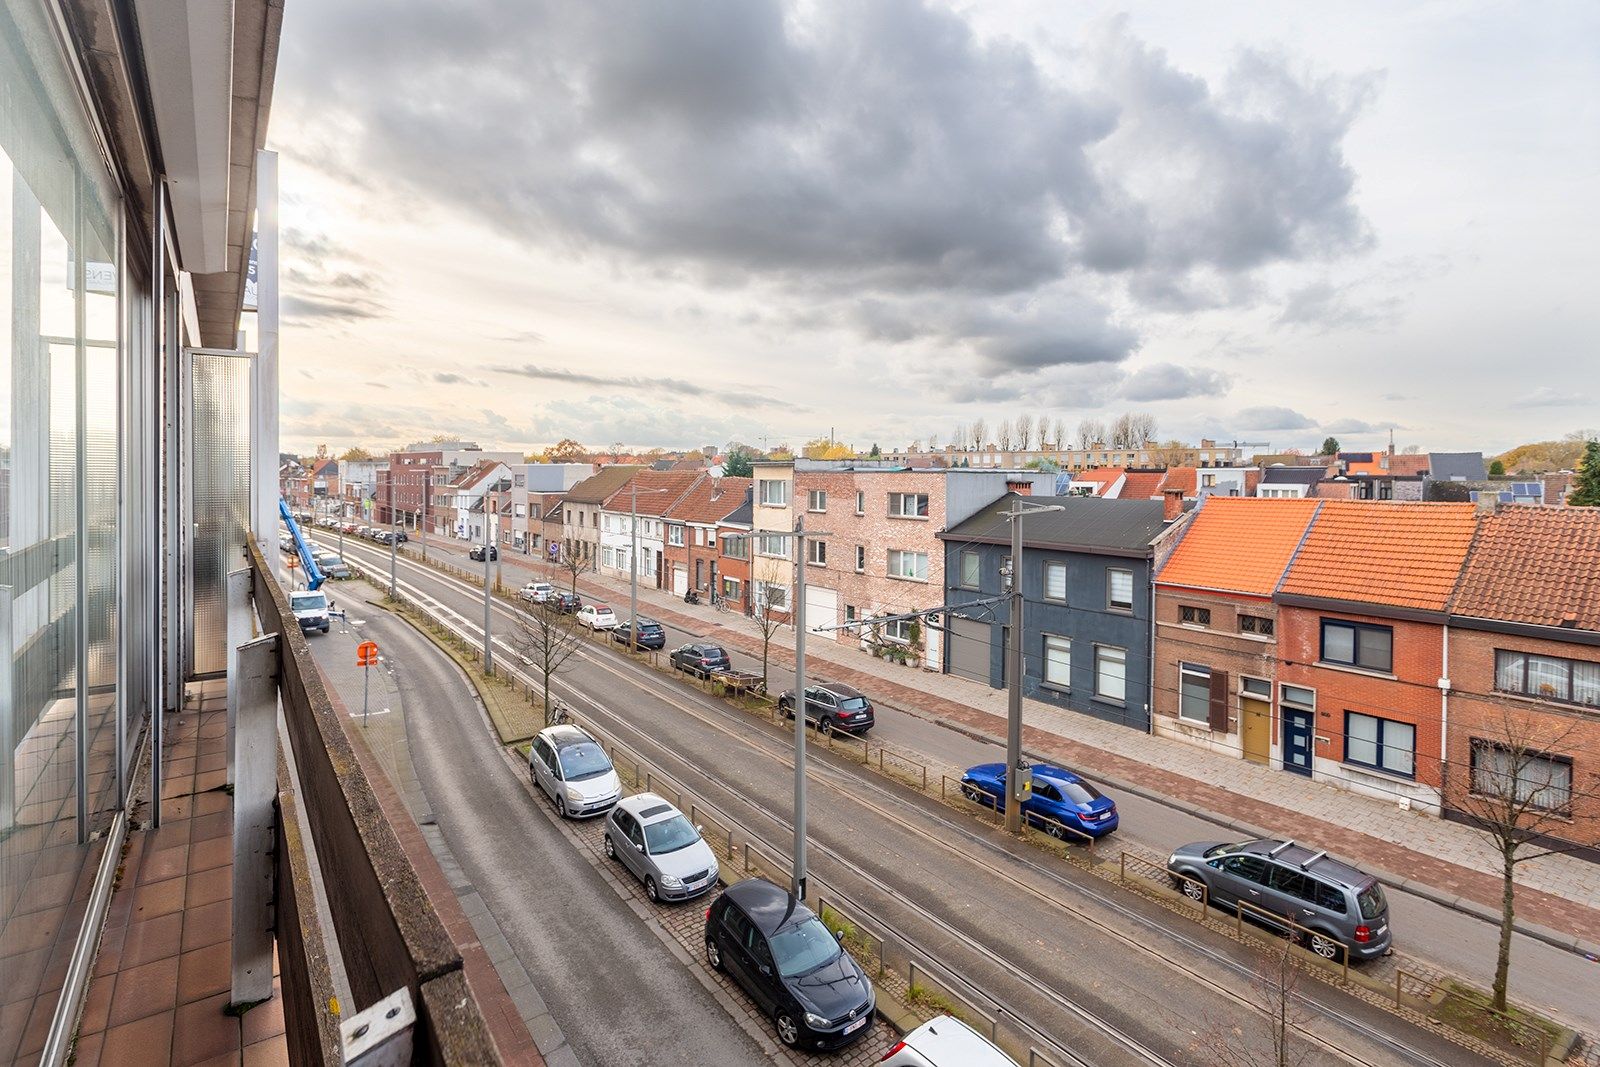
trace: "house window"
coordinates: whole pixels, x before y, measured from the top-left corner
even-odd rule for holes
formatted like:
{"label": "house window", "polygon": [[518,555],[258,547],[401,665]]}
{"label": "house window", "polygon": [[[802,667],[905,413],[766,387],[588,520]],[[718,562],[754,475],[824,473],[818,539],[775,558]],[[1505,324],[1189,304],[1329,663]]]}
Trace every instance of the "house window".
{"label": "house window", "polygon": [[1067,567],[1064,561],[1047,561],[1044,566],[1043,599],[1065,603],[1067,596]]}
{"label": "house window", "polygon": [[1180,622],[1185,625],[1209,627],[1211,622],[1211,609],[1189,605],[1180,605]]}
{"label": "house window", "polygon": [[1308,688],[1285,684],[1280,687],[1280,701],[1283,706],[1296,708],[1302,710],[1315,711],[1315,690]]}
{"label": "house window", "polygon": [[724,576],[721,580],[722,586],[722,595],[724,599],[736,601],[740,598],[740,582],[738,579]]}
{"label": "house window", "polygon": [[783,480],[777,480],[761,479],[759,483],[759,501],[763,506],[783,507],[788,505],[790,482]]}
{"label": "house window", "polygon": [[1133,572],[1125,569],[1108,568],[1107,573],[1107,602],[1110,610],[1131,611],[1133,606]]}
{"label": "house window", "polygon": [[855,570],[859,573],[863,573],[866,568],[866,546],[857,544],[855,552]]}
{"label": "house window", "polygon": [[1241,633],[1267,637],[1274,636],[1275,623],[1273,618],[1241,614],[1238,617],[1238,626]]}
{"label": "house window", "polygon": [[677,525],[669,525],[667,528],[667,543],[672,546],[676,546],[680,547],[685,545],[685,534],[684,527]]}
{"label": "house window", "polygon": [[811,512],[825,512],[827,503],[827,494],[825,490],[811,490],[808,494],[808,510]]}
{"label": "house window", "polygon": [[928,571],[928,555],[924,553],[895,550],[889,550],[888,555],[888,574],[892,577],[926,582]]}
{"label": "house window", "polygon": [[911,619],[895,619],[882,624],[881,630],[884,638],[897,643],[909,644],[911,639],[910,632]]}
{"label": "house window", "polygon": [[1179,713],[1181,719],[1199,723],[1210,724],[1210,672],[1208,668],[1180,662],[1180,690]]}
{"label": "house window", "polygon": [[889,497],[889,517],[910,518],[927,518],[929,513],[929,494],[891,493]]}
{"label": "house window", "polygon": [[1322,661],[1386,673],[1392,670],[1392,650],[1393,632],[1391,627],[1324,619],[1322,623]]}
{"label": "house window", "polygon": [[732,559],[744,560],[749,558],[749,547],[746,539],[738,535],[723,535],[721,542],[721,552],[723,556]]}
{"label": "house window", "polygon": [[1256,698],[1267,701],[1271,700],[1271,683],[1263,679],[1245,677],[1240,676],[1241,695]]}
{"label": "house window", "polygon": [[519,517],[517,518],[525,517],[525,505],[521,504],[514,504],[514,517]]}
{"label": "house window", "polygon": [[762,583],[758,588],[761,604],[774,610],[785,610],[787,605],[787,586],[769,583]]}
{"label": "house window", "polygon": [[757,550],[760,555],[779,558],[787,558],[788,554],[787,547],[787,539],[785,535],[762,534],[758,537]]}
{"label": "house window", "polygon": [[808,540],[807,545],[807,558],[809,563],[819,566],[825,566],[827,559],[827,542],[819,540]]}
{"label": "house window", "polygon": [[1201,475],[1200,482],[1201,487],[1206,488],[1216,487],[1217,482],[1217,478],[1215,474],[1207,473]]}
{"label": "house window", "polygon": [[1496,650],[1495,688],[1500,691],[1574,703],[1594,707],[1600,707],[1600,663],[1534,655],[1504,650]]}
{"label": "house window", "polygon": [[1471,743],[1472,793],[1539,809],[1566,812],[1571,806],[1572,764],[1569,758],[1544,754],[1473,737]]}
{"label": "house window", "polygon": [[1124,649],[1105,646],[1095,646],[1095,696],[1100,699],[1120,703],[1126,700],[1126,653]]}
{"label": "house window", "polygon": [[1070,688],[1071,650],[1071,642],[1069,638],[1046,634],[1044,638],[1044,685],[1064,689]]}
{"label": "house window", "polygon": [[1410,724],[1355,712],[1347,711],[1345,718],[1345,762],[1408,777],[1414,776],[1415,744],[1415,727]]}
{"label": "house window", "polygon": [[981,555],[975,550],[967,549],[960,552],[959,569],[959,578],[961,587],[969,589],[979,589],[981,580]]}
{"label": "house window", "polygon": [[844,621],[851,624],[857,620],[857,610],[855,606],[846,604],[844,610]]}
{"label": "house window", "polygon": [[861,490],[857,490],[855,494],[855,514],[860,515],[865,515],[865,493]]}

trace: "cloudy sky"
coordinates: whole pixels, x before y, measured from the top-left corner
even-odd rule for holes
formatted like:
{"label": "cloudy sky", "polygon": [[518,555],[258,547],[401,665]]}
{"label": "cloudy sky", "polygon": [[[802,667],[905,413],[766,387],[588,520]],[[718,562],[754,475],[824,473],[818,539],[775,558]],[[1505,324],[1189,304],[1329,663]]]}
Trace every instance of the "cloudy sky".
{"label": "cloudy sky", "polygon": [[1155,415],[1161,437],[1236,439],[1306,447],[1333,433],[1349,448],[1387,442],[1490,451],[1600,423],[1600,299],[1595,299],[1600,218],[1600,4],[1574,3],[1149,3],[700,0],[458,0],[446,4],[324,0],[288,5],[271,140],[283,156],[285,447],[387,445],[450,431],[503,447],[536,447],[570,435],[591,446],[798,442],[830,431],[860,447],[949,439],[956,425],[1026,415],[1066,422],[1138,409]]}

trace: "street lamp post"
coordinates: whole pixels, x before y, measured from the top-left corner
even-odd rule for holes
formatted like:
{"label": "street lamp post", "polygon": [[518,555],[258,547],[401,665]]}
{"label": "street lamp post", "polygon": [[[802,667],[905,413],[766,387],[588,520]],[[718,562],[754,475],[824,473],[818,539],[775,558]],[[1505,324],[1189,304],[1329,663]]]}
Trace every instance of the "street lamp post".
{"label": "street lamp post", "polygon": [[1009,620],[1006,662],[1008,701],[1005,824],[1006,831],[1014,833],[1020,830],[1023,787],[1021,748],[1022,725],[1023,657],[1022,651],[1024,599],[1022,589],[1023,559],[1022,516],[1044,512],[1066,510],[1062,504],[1024,508],[1019,499],[1014,510],[1006,513],[1011,522],[1011,550]]}
{"label": "street lamp post", "polygon": [[490,556],[498,554],[489,536],[488,516],[486,512],[484,524],[484,574],[483,578],[484,590],[483,661],[485,674],[492,674],[493,666],[493,642],[491,630],[492,621],[491,616],[492,592],[490,581]]}
{"label": "street lamp post", "polygon": [[[630,479],[630,596],[629,649],[630,653],[637,653],[637,637],[638,625],[637,614],[638,592],[638,539],[637,526],[638,522],[637,503],[638,488],[635,480]],[[665,493],[667,489],[648,489],[646,493]]]}

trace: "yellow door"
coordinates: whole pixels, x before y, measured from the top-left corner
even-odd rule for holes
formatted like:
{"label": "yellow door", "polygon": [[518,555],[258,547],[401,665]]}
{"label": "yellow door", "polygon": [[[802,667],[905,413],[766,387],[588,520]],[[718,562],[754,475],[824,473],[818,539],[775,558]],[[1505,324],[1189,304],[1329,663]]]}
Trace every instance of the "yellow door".
{"label": "yellow door", "polygon": [[1265,764],[1269,762],[1271,742],[1271,724],[1269,703],[1248,696],[1241,699],[1241,714],[1243,750],[1244,757],[1250,761]]}

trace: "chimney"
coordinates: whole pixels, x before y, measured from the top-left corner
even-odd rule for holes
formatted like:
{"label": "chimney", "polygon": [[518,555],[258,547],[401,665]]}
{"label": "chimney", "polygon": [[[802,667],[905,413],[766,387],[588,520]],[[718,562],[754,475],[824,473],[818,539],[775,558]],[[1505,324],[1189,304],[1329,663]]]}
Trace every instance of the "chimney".
{"label": "chimney", "polygon": [[1500,509],[1501,502],[1498,492],[1485,490],[1478,493],[1476,503],[1477,515],[1495,515]]}
{"label": "chimney", "polygon": [[1183,491],[1179,488],[1168,488],[1163,490],[1163,501],[1164,505],[1163,516],[1164,521],[1170,522],[1178,518],[1183,513]]}

